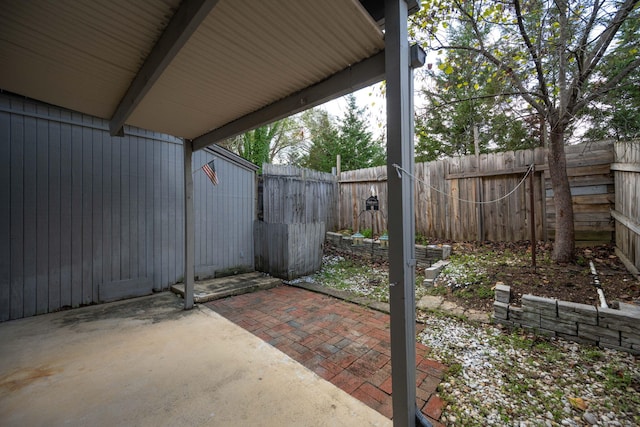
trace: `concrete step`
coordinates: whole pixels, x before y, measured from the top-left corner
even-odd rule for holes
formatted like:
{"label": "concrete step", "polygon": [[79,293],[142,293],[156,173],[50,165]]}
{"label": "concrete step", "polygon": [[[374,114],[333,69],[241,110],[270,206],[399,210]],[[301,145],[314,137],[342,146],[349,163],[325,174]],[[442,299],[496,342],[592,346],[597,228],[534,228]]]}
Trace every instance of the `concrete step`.
{"label": "concrete step", "polygon": [[[203,303],[235,295],[238,295],[259,290],[268,289],[282,284],[281,279],[275,278],[259,272],[248,273],[201,281],[197,281],[194,286],[194,303]],[[179,283],[171,286],[171,291],[183,297],[184,299],[184,283]]]}

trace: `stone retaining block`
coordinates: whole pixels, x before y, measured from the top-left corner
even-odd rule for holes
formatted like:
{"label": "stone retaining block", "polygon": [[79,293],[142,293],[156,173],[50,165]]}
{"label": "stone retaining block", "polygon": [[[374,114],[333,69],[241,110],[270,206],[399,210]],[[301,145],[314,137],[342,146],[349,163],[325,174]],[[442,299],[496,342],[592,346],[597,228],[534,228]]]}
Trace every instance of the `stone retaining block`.
{"label": "stone retaining block", "polygon": [[497,319],[505,320],[509,320],[509,304],[498,301],[494,301],[494,317]]}
{"label": "stone retaining block", "polygon": [[495,290],[495,300],[499,302],[509,304],[511,296],[510,287],[505,285],[501,282],[496,285]]}
{"label": "stone retaining block", "polygon": [[[364,239],[364,243],[359,245],[353,245],[353,241],[351,236],[345,236],[339,233],[331,232],[327,232],[325,242],[339,251],[350,252],[365,257],[369,256],[379,260],[388,260],[388,247],[381,247],[379,241],[370,239]],[[451,245],[415,245],[416,263],[419,265],[429,267],[438,261],[448,259],[451,254]]]}
{"label": "stone retaining block", "polygon": [[522,295],[522,307],[513,306],[507,298],[511,294],[509,285],[499,284],[496,287],[494,307],[494,322],[510,326],[519,327],[546,336],[555,336],[585,344],[590,344],[640,355],[640,307],[632,304],[619,303],[619,309],[598,307],[531,295]]}

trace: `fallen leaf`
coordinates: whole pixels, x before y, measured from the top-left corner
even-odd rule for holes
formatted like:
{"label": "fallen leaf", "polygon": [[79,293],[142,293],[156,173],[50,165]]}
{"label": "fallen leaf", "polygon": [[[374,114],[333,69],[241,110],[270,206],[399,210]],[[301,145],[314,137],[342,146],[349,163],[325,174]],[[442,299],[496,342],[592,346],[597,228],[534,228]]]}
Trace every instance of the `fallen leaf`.
{"label": "fallen leaf", "polygon": [[587,409],[588,405],[585,400],[579,397],[569,397],[568,399],[571,405],[575,408],[583,411]]}

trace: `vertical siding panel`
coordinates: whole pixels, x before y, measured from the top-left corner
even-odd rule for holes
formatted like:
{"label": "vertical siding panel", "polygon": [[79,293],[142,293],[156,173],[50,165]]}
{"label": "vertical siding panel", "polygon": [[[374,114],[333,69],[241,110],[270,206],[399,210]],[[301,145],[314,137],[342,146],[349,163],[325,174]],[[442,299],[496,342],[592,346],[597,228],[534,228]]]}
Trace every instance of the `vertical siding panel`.
{"label": "vertical siding panel", "polygon": [[52,119],[48,122],[49,134],[49,169],[48,184],[49,202],[48,211],[49,217],[48,252],[49,256],[48,275],[49,286],[48,293],[48,311],[53,311],[61,307],[61,233],[61,176],[60,172],[61,168],[61,131],[59,121],[60,113],[59,109],[50,108],[49,115]]}
{"label": "vertical siding panel", "polygon": [[[90,304],[93,300],[92,272],[93,256],[93,230],[92,223],[93,219],[92,200],[92,184],[93,180],[92,167],[93,154],[92,145],[92,133],[91,129],[83,126],[82,133],[82,203],[81,207],[82,211],[82,304]],[[90,124],[92,120],[89,116],[83,116],[83,123]]]}
{"label": "vertical siding panel", "polygon": [[134,136],[128,136],[127,141],[130,173],[128,182],[130,207],[130,228],[129,232],[130,250],[131,270],[129,278],[135,278],[141,276],[139,265],[138,246],[138,206],[139,202],[138,187],[138,183],[139,175],[137,149],[138,137]]}
{"label": "vertical siding panel", "polygon": [[153,241],[154,281],[157,285],[159,289],[164,289],[165,285],[162,279],[162,238],[161,215],[162,217],[161,207],[163,174],[162,165],[162,149],[158,146],[153,149],[154,174],[153,197]]}
{"label": "vertical siding panel", "polygon": [[[10,302],[10,318],[14,319],[24,317],[23,297],[24,293],[24,195],[24,177],[23,173],[24,163],[24,117],[17,114],[11,114],[11,140],[11,200],[10,204],[11,226],[11,241],[10,245],[11,255]],[[22,101],[12,100],[12,109],[20,109]]]}
{"label": "vertical siding panel", "polygon": [[120,235],[121,243],[121,269],[119,279],[127,279],[131,278],[131,268],[132,264],[131,255],[131,231],[130,196],[130,182],[131,178],[129,146],[130,145],[129,138],[123,138],[120,147],[120,151],[119,155],[122,162],[120,180],[121,218],[121,231]]}
{"label": "vertical siding panel", "polygon": [[[83,252],[82,243],[82,227],[83,223],[82,210],[82,172],[83,174],[82,165],[82,128],[76,125],[72,125],[71,134],[71,141],[72,147],[71,158],[72,180],[71,209],[71,285],[71,303],[72,307],[76,307],[80,305],[82,301],[82,256]],[[73,112],[72,117],[73,120],[79,120],[79,115]]]}
{"label": "vertical siding panel", "polygon": [[192,161],[193,186],[194,222],[194,230],[195,234],[194,243],[194,262],[196,266],[202,265],[202,236],[201,238],[202,230],[201,226],[202,224],[202,201],[199,177],[200,171],[196,169],[200,168],[201,160],[202,150],[193,153]]}
{"label": "vertical siding panel", "polygon": [[168,221],[168,243],[167,247],[168,261],[168,285],[175,283],[176,275],[176,251],[178,244],[176,240],[176,214],[178,195],[176,192],[177,178],[177,155],[174,144],[163,144],[167,146],[169,152],[168,163],[168,201],[171,200],[167,205],[168,212],[169,216]]}
{"label": "vertical siding panel", "polygon": [[[24,280],[24,294],[23,298],[24,316],[31,316],[36,314],[37,285],[36,281],[37,265],[37,175],[34,169],[37,159],[37,122],[35,118],[26,116],[24,120],[24,161],[23,165],[24,187]],[[25,103],[25,110],[29,112],[36,112],[33,104]]]}
{"label": "vertical siding panel", "polygon": [[137,175],[138,197],[137,201],[138,223],[138,230],[136,238],[139,277],[148,277],[148,272],[146,266],[147,258],[146,260],[145,246],[146,224],[145,218],[146,212],[146,204],[145,183],[146,179],[145,144],[145,138],[136,138],[137,160]]}
{"label": "vertical siding panel", "polygon": [[[205,200],[205,205],[203,221],[203,226],[205,243],[203,247],[203,264],[218,267],[226,264],[225,258],[227,254],[221,253],[218,260],[218,265],[212,262],[212,255],[215,254],[217,242],[225,237],[221,234],[225,231],[218,226],[217,219],[221,213],[223,203],[221,199],[222,191],[220,185],[214,186],[204,174],[201,174],[201,180],[204,189],[203,196]],[[214,159],[208,152],[203,158],[203,164]],[[216,165],[216,172],[221,180],[222,179],[220,167],[221,167],[219,160]]]}
{"label": "vertical siding panel", "polygon": [[[93,262],[92,269],[92,302],[99,302],[99,288],[102,283],[104,259],[103,246],[103,201],[104,185],[103,168],[102,160],[104,156],[104,145],[102,140],[104,132],[93,128],[91,132],[92,152],[92,169],[93,173],[92,190],[92,258]],[[99,125],[101,121],[98,119],[94,119],[94,124]]]}
{"label": "vertical siding panel", "polygon": [[[49,184],[50,174],[49,167],[49,144],[48,121],[43,119],[37,119],[36,138],[37,156],[34,160],[37,170],[32,172],[36,174],[37,186],[36,192],[37,198],[36,212],[37,216],[36,236],[36,255],[37,259],[36,288],[36,314],[43,314],[48,311],[49,297]],[[37,112],[46,115],[48,112],[48,108],[44,106],[37,106]]]}
{"label": "vertical siding panel", "polygon": [[[227,178],[225,183],[224,192],[225,196],[224,200],[225,210],[225,215],[220,218],[237,218],[236,213],[237,209],[234,204],[234,201],[232,197],[234,186],[238,184],[235,182],[234,177],[228,163],[226,161],[223,165],[223,170]],[[230,251],[226,251],[226,261],[231,267],[235,266],[238,254],[238,249],[240,236],[239,229],[240,222],[238,220],[234,220],[231,227],[230,227],[228,239],[223,242],[230,242]],[[219,240],[216,244],[216,248],[218,251],[222,250],[221,243]]]}
{"label": "vertical siding panel", "polygon": [[[0,245],[0,319],[16,318],[99,301],[100,287],[121,279],[152,276],[155,289],[165,288],[183,275],[184,265],[183,243],[184,239],[183,180],[180,143],[176,138],[140,130],[137,137],[110,138],[104,120],[33,102],[26,105],[24,100],[2,94],[0,100],[16,112],[0,115],[0,152],[0,174],[8,184],[0,190],[0,237],[6,235]],[[255,187],[252,173],[223,156],[217,162],[222,184],[214,187],[202,173],[198,173],[196,199],[201,227],[198,237],[202,248],[199,258],[210,272],[239,265],[253,266],[253,218],[255,214]],[[203,164],[214,156],[209,152],[198,152]],[[30,117],[21,113],[25,109],[39,117]]]}
{"label": "vertical siding panel", "polygon": [[169,204],[169,176],[168,172],[169,166],[169,148],[166,143],[161,147],[162,157],[162,165],[161,169],[162,173],[161,186],[161,238],[162,282],[165,289],[168,285],[169,281],[168,277],[169,273],[168,235],[169,224],[168,221],[169,216],[168,212]]}
{"label": "vertical siding panel", "polygon": [[111,179],[111,210],[112,228],[110,236],[112,252],[111,255],[112,260],[110,281],[121,280],[122,250],[123,243],[121,226],[122,220],[121,197],[121,176],[124,172],[122,171],[121,146],[123,143],[123,139],[118,137],[113,137],[111,140],[111,158],[112,162]]}
{"label": "vertical siding panel", "polygon": [[163,289],[156,274],[155,264],[156,260],[155,253],[155,208],[154,210],[157,171],[154,166],[156,149],[158,143],[152,140],[145,140],[145,161],[147,172],[145,176],[145,181],[146,207],[145,211],[146,223],[146,244],[145,248],[147,260],[146,262],[147,276],[152,277],[153,289],[156,291]]}
{"label": "vertical siding panel", "polygon": [[[200,217],[202,234],[201,239],[201,257],[200,261],[201,265],[209,265],[210,256],[213,252],[213,246],[215,242],[217,232],[214,227],[217,214],[215,201],[217,193],[217,188],[213,186],[203,172],[199,171],[200,194],[201,202],[199,203],[201,207],[201,215]],[[213,158],[203,152],[200,165],[203,165]]]}
{"label": "vertical siding panel", "polygon": [[[11,180],[11,117],[9,113],[0,112],[0,184],[0,227],[0,321],[4,321],[9,320],[10,316],[11,302],[11,190],[12,185]],[[7,107],[9,103],[6,99],[0,98],[0,106]]]}
{"label": "vertical siding panel", "polygon": [[112,244],[114,234],[113,225],[113,208],[112,203],[114,190],[112,186],[113,179],[112,160],[112,143],[111,138],[106,132],[102,132],[102,151],[102,227],[102,249],[103,253],[102,272],[100,280],[101,284],[109,283],[112,279],[114,259]]}
{"label": "vertical siding panel", "polygon": [[[72,261],[72,153],[72,134],[71,125],[62,122],[60,125],[60,307],[70,307],[72,302],[71,296],[72,290],[72,271],[71,267]],[[61,119],[71,119],[71,114],[66,111],[61,111],[60,115]]]}
{"label": "vertical siding panel", "polygon": [[185,263],[184,258],[185,226],[184,225],[184,178],[183,149],[182,145],[174,144],[174,148],[176,151],[176,163],[177,167],[176,188],[177,197],[174,205],[177,213],[176,228],[176,240],[174,244],[174,249],[177,254],[176,258],[177,262],[176,281],[184,276]]}

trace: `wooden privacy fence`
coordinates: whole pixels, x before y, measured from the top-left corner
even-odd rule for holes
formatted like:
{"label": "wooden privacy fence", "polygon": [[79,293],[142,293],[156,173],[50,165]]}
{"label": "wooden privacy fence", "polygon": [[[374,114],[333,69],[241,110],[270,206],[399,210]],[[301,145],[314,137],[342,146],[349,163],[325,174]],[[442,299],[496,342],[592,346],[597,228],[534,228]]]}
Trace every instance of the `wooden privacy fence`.
{"label": "wooden privacy fence", "polygon": [[254,244],[256,269],[289,280],[320,269],[322,260],[322,245],[326,231],[337,227],[337,213],[335,209],[337,202],[337,179],[334,175],[292,166],[263,164],[263,174],[259,180],[258,199],[258,218],[254,227]]}
{"label": "wooden privacy fence", "polygon": [[614,174],[615,186],[615,209],[611,212],[615,221],[615,237],[617,253],[629,270],[637,275],[640,268],[640,149],[640,141],[623,143],[619,142],[615,144],[615,162],[610,166]]}
{"label": "wooden privacy fence", "polygon": [[[555,211],[545,148],[534,149],[449,158],[432,162],[416,164],[412,177],[402,171],[402,179],[415,179],[415,199],[416,233],[429,237],[461,241],[477,240],[514,241],[530,239],[532,221],[535,228],[536,239],[540,240],[555,237]],[[613,142],[599,142],[566,147],[568,171],[574,207],[576,239],[586,241],[611,241],[614,228],[610,212],[614,196],[614,184],[610,169],[613,158]],[[339,180],[339,228],[358,230],[371,228],[374,234],[380,234],[387,229],[387,166],[343,172]],[[365,208],[365,200],[373,194],[380,200],[380,211],[372,213]],[[532,163],[535,167],[532,177],[524,178]]]}

